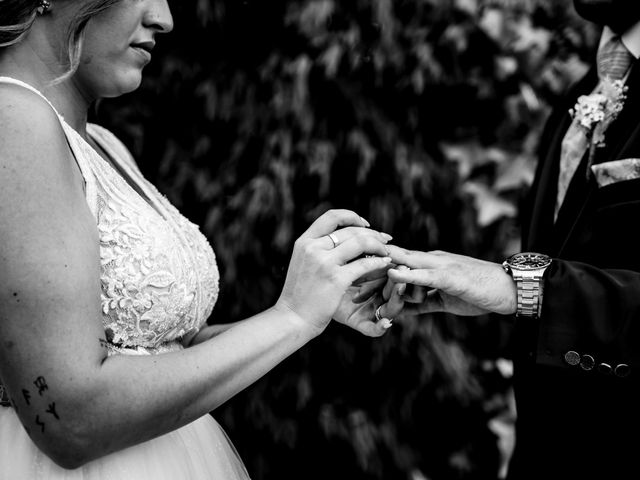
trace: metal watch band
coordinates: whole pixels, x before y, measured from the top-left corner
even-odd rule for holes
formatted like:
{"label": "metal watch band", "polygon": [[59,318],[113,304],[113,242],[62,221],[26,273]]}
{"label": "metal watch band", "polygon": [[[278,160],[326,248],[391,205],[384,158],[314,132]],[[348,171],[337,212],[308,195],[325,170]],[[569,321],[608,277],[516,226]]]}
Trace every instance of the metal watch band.
{"label": "metal watch band", "polygon": [[528,276],[524,275],[514,275],[514,279],[516,283],[517,293],[517,308],[516,315],[522,317],[537,318],[540,314],[540,306],[542,305],[543,287],[542,277],[538,276]]}

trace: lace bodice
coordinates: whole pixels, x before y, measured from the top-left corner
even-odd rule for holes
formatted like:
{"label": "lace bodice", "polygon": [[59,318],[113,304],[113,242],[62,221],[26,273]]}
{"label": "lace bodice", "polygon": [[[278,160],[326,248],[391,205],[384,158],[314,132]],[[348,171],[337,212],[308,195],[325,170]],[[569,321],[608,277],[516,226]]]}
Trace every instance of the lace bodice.
{"label": "lace bodice", "polygon": [[[87,134],[104,150],[123,173],[127,179],[102,158],[89,144],[58,115],[72,150],[86,183],[86,199],[97,224],[100,246],[102,320],[109,344],[110,353],[155,353],[180,348],[178,341],[184,336],[201,328],[210,314],[217,299],[219,276],[214,253],[204,235],[143,177],[125,146],[109,131],[95,124],[88,124]],[[42,96],[38,91],[19,81],[0,77],[0,81],[18,84]]]}

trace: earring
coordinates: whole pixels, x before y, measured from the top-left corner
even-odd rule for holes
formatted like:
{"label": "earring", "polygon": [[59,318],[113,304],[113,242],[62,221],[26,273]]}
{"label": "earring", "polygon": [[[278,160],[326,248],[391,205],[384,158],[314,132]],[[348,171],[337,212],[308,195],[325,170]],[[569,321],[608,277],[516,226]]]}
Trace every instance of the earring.
{"label": "earring", "polygon": [[37,11],[39,15],[43,15],[49,11],[51,7],[51,2],[48,0],[40,0],[39,5],[37,8]]}

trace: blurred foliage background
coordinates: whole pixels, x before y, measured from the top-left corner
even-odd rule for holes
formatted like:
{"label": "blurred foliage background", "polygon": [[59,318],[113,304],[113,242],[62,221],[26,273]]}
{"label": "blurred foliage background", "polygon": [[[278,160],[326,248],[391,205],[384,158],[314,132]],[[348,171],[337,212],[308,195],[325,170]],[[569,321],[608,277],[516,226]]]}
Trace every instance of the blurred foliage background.
{"label": "blurred foliage background", "polygon": [[[145,175],[208,236],[216,251],[222,276],[220,298],[210,321],[223,323],[247,317],[273,305],[281,288],[294,241],[318,215],[331,208],[353,208],[379,230],[392,234],[397,245],[424,250],[442,249],[498,261],[519,248],[519,202],[532,179],[540,130],[556,98],[585,72],[600,32],[575,15],[570,0],[182,0],[172,2],[176,30],[161,41],[141,89],[130,95],[100,103],[95,118],[120,136],[131,149]],[[232,437],[254,480],[501,479],[512,444],[514,412],[510,392],[509,323],[491,317],[474,319],[429,315],[415,323],[398,323],[381,339],[369,339],[336,324],[265,377],[213,413]]]}

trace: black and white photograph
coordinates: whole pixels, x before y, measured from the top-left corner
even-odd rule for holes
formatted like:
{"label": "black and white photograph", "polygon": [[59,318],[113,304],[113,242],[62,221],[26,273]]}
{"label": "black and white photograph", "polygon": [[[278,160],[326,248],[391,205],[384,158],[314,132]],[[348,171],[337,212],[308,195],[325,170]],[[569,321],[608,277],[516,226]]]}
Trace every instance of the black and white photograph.
{"label": "black and white photograph", "polygon": [[640,266],[640,0],[0,0],[0,480],[637,480],[640,421]]}

